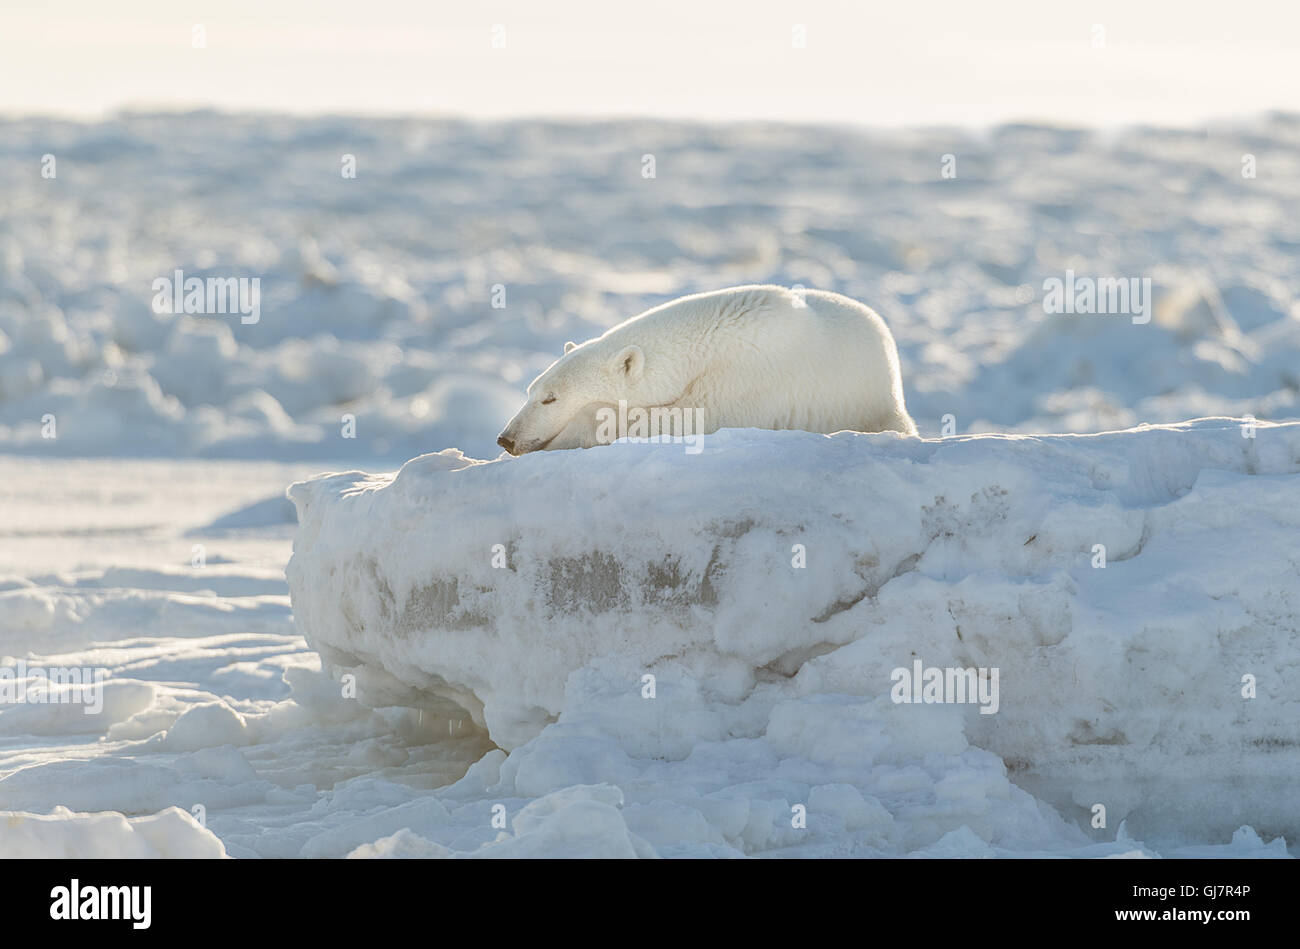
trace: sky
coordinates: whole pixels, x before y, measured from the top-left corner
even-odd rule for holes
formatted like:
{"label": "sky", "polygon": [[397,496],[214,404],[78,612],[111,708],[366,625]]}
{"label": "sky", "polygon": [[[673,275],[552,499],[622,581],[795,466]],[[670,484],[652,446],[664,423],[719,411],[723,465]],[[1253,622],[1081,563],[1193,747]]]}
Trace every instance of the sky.
{"label": "sky", "polygon": [[760,119],[896,126],[946,124],[976,126],[1019,120],[1102,126],[1141,123],[1183,126],[1277,110],[1300,111],[1300,4],[1290,0],[1217,2],[1154,0],[960,0],[866,2],[742,0],[561,0],[557,2],[479,2],[467,0],[0,0],[0,113],[98,118],[120,109],[155,110],[210,108],[317,114],[419,114],[499,118],[519,116],[669,116],[711,120]]}

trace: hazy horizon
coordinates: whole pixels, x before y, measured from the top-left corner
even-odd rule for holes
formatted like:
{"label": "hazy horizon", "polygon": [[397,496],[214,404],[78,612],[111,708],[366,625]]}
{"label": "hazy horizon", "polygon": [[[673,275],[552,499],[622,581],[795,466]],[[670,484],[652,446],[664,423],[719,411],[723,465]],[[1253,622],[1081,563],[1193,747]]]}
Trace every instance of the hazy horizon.
{"label": "hazy horizon", "polygon": [[71,0],[56,8],[30,0],[12,0],[0,14],[0,115],[97,119],[120,112],[221,111],[303,115],[590,119],[629,118],[981,127],[1018,121],[1070,126],[1193,126],[1300,108],[1300,71],[1293,68],[1300,10],[1274,3],[1238,3],[1231,17],[1209,2],[1129,4],[1105,0],[1076,11],[1011,0],[991,11],[946,0],[920,7],[875,9],[849,3],[718,0],[707,5],[671,0],[640,16],[581,0],[543,7],[512,1],[472,7],[383,0],[372,3],[230,0],[217,8],[191,1],[127,0],[107,10],[88,0]]}

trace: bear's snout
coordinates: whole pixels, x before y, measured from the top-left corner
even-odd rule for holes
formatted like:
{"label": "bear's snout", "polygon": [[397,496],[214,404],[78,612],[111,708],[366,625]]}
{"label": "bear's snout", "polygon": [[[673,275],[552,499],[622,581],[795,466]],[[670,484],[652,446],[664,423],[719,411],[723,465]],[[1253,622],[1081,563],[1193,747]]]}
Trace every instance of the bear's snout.
{"label": "bear's snout", "polygon": [[507,452],[512,455],[515,455],[515,450],[514,441],[503,433],[497,438],[497,444]]}

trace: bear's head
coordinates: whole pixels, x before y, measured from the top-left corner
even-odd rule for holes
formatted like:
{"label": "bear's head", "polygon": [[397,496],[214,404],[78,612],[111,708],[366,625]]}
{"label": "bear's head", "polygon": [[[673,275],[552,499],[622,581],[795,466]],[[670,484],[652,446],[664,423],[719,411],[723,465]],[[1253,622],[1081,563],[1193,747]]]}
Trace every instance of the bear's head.
{"label": "bear's head", "polygon": [[598,413],[601,408],[615,409],[620,400],[633,400],[644,375],[645,355],[638,345],[609,345],[609,339],[599,338],[582,344],[566,343],[564,354],[529,385],[526,402],[500,433],[497,442],[506,451],[516,456],[535,451],[594,447],[598,442]]}

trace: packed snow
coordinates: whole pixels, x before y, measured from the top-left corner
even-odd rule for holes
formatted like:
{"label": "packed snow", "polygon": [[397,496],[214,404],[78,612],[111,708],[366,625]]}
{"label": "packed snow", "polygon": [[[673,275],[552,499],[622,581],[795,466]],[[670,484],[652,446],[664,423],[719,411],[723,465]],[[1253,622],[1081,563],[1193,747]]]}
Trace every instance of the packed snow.
{"label": "packed snow", "polygon": [[[925,441],[886,435],[726,432],[708,438],[698,458],[673,445],[619,443],[606,450],[545,453],[478,464],[452,450],[410,460],[394,477],[343,473],[293,486],[301,524],[288,574],[296,621],[335,677],[354,676],[362,703],[414,705],[444,717],[466,716],[507,753],[493,782],[471,794],[483,814],[495,800],[585,800],[578,824],[621,806],[627,831],[658,853],[902,854],[938,848],[967,855],[1068,850],[1096,853],[1118,845],[1114,827],[1183,847],[1203,836],[1226,841],[1244,823],[1272,838],[1300,836],[1293,790],[1300,763],[1293,739],[1300,703],[1292,685],[1300,668],[1300,423],[1251,428],[1223,419],[1091,436],[981,436]],[[896,702],[890,672],[913,665],[1000,670],[986,706]],[[448,847],[453,822],[410,830]],[[1106,806],[1108,832],[1087,833],[1094,804]],[[794,806],[807,807],[808,828],[791,827]]]}
{"label": "packed snow", "polygon": [[[1140,128],[1108,133],[1014,125],[987,130],[868,131],[849,128],[647,122],[570,123],[238,117],[199,113],[175,116],[125,115],[99,124],[0,118],[0,449],[41,455],[402,461],[445,446],[492,458],[499,427],[518,407],[523,386],[560,353],[565,340],[583,340],[640,311],[685,293],[756,282],[836,290],[876,308],[898,339],[909,408],[923,434],[938,435],[951,414],[959,432],[1090,432],[1221,414],[1275,420],[1300,418],[1300,323],[1296,311],[1300,184],[1300,117],[1287,115],[1184,131]],[[1066,273],[1152,280],[1151,323],[1045,314],[1043,282]],[[184,276],[260,279],[259,320],[154,312],[154,280]],[[44,416],[57,418],[58,438],[43,438]],[[355,416],[355,438],[344,438],[344,414]],[[356,178],[343,178],[345,156],[355,159]],[[40,176],[48,154],[55,178]],[[1247,154],[1256,177],[1242,177]]]}
{"label": "packed snow", "polygon": [[[685,123],[306,119],[198,115],[124,115],[98,124],[0,118],[0,672],[0,757],[0,855],[284,857],[843,855],[1287,856],[1299,838],[1296,670],[1300,652],[1300,222],[1300,119],[1286,114],[1200,129],[1099,132],[1016,125],[979,132]],[[924,438],[721,431],[695,456],[661,444],[500,458],[494,440],[533,376],[575,341],[682,293],[753,282],[836,289],[876,308],[898,339],[908,406]],[[1044,312],[1044,282],[1067,273],[1152,279],[1151,319]],[[155,311],[153,282],[175,273],[261,281],[258,320]],[[893,702],[891,672],[922,666],[998,669],[998,708]],[[50,681],[58,668],[103,674],[89,683]]]}

